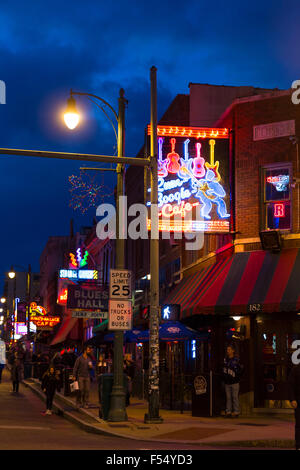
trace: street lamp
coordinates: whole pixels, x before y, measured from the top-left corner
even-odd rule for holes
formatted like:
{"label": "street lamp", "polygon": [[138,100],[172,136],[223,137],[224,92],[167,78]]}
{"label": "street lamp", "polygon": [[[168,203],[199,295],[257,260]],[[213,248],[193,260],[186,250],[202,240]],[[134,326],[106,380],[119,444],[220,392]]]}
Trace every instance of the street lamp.
{"label": "street lamp", "polygon": [[[31,284],[31,265],[28,265],[27,273],[26,292],[26,299],[27,321],[26,319],[27,327],[27,334],[31,333],[30,332],[30,306]],[[13,312],[15,312],[16,304],[15,306],[16,288],[16,280],[17,274],[13,267],[11,267],[10,271],[8,272],[8,276],[12,281],[14,278],[14,284],[13,305]],[[16,266],[25,272],[26,272],[26,268],[22,266]]]}
{"label": "street lamp", "polygon": [[67,102],[67,108],[64,114],[64,120],[67,127],[71,130],[75,129],[77,126],[80,120],[80,116],[77,110],[76,106],[76,102],[72,95],[71,95]]}
{"label": "street lamp", "polygon": [[[65,122],[69,129],[74,129],[78,124],[80,119],[76,107],[74,95],[85,96],[99,107],[109,120],[113,128],[117,141],[118,153],[118,157],[123,157],[125,154],[125,108],[127,101],[124,97],[124,90],[120,89],[118,104],[118,114],[109,103],[99,96],[88,93],[78,92],[71,91],[64,117]],[[125,396],[123,382],[123,330],[116,330],[114,336],[114,357],[113,380],[110,409],[108,419],[110,421],[127,421],[127,416],[125,402]],[[124,195],[124,164],[117,164],[117,183],[116,206],[117,219],[116,222],[116,259],[115,263],[117,269],[123,269],[125,265],[125,239],[121,231],[119,221],[119,198]],[[117,132],[112,120],[104,109],[103,105],[109,108],[117,122],[118,126]],[[95,103],[94,99],[98,100]]]}
{"label": "street lamp", "polygon": [[2,304],[6,302],[6,298],[2,297],[0,300],[0,301]]}

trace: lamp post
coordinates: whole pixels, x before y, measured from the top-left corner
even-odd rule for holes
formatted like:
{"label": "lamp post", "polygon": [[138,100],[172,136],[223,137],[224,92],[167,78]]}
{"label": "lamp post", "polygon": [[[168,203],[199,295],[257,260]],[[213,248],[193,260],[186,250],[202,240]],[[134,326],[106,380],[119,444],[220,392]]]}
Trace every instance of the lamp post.
{"label": "lamp post", "polygon": [[[120,89],[118,104],[118,114],[108,102],[96,95],[85,93],[71,91],[71,95],[68,101],[67,108],[64,119],[69,129],[74,129],[78,124],[80,119],[76,107],[74,95],[85,96],[99,107],[110,121],[117,139],[118,157],[124,157],[125,153],[125,108],[127,101],[124,96],[124,90]],[[127,421],[127,416],[125,402],[125,397],[123,381],[123,330],[116,330],[114,336],[114,356],[113,379],[113,384],[108,421]],[[116,206],[117,219],[116,222],[116,255],[115,264],[117,269],[123,269],[125,264],[125,238],[121,232],[122,228],[119,222],[120,196],[124,196],[124,164],[117,163],[117,183]],[[117,132],[112,121],[103,107],[102,104],[108,107],[112,112],[117,122],[118,126]],[[93,100],[101,101],[101,105]]]}
{"label": "lamp post", "polygon": [[[26,288],[26,320],[25,322],[27,326],[27,333],[29,336],[30,330],[30,314],[31,292],[31,266],[29,263],[27,271]],[[8,276],[12,281],[14,278],[14,285],[13,304],[13,310],[15,313],[15,308],[16,286],[16,280],[17,274],[13,267],[12,266],[9,272],[8,271]],[[21,269],[25,272],[26,272],[26,268],[25,268],[21,266],[15,266]]]}

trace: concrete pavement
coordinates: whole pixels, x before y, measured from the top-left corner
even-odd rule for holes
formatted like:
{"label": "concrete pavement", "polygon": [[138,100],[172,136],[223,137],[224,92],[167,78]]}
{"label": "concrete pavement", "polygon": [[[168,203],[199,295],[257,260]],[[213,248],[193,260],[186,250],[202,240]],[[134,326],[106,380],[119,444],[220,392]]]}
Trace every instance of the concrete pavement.
{"label": "concrete pavement", "polygon": [[[128,421],[115,423],[105,421],[99,418],[99,406],[97,385],[94,381],[91,385],[89,409],[82,409],[76,410],[74,395],[66,397],[61,393],[56,394],[54,402],[54,410],[89,432],[100,434],[146,441],[182,444],[192,444],[196,446],[203,446],[208,445],[226,447],[230,446],[235,447],[277,448],[294,449],[294,420],[293,415],[271,416],[253,416],[230,419],[222,417],[205,418],[193,417],[190,412],[179,413],[181,411],[159,410],[164,422],[160,424],[144,424],[144,416],[148,409],[147,402],[131,397],[131,402],[127,409]],[[45,396],[40,387],[40,382],[34,378],[22,382],[45,401]]]}

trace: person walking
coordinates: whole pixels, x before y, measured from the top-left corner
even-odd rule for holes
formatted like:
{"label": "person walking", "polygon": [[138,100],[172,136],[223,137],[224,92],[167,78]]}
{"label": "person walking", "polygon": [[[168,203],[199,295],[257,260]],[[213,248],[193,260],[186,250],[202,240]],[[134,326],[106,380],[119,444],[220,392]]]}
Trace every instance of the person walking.
{"label": "person walking", "polygon": [[19,356],[17,351],[14,354],[14,359],[11,366],[11,378],[13,386],[13,393],[18,393],[19,391],[19,384],[23,379],[24,376],[23,373],[24,370],[22,361]]}
{"label": "person walking", "polygon": [[48,369],[44,374],[42,378],[42,381],[41,386],[42,390],[46,395],[46,411],[42,413],[45,415],[51,415],[52,413],[52,409],[53,401],[55,394],[55,393],[58,388],[60,384],[60,379],[58,373],[59,372],[55,369],[53,365],[50,365]]}
{"label": "person walking", "polygon": [[226,417],[238,417],[240,413],[239,399],[239,395],[240,379],[243,372],[243,367],[240,363],[239,359],[236,355],[234,346],[231,345],[227,347],[226,356],[224,359],[222,375],[223,381],[225,385],[226,403],[226,409],[225,413]]}
{"label": "person walking", "polygon": [[4,367],[5,369],[6,359],[6,347],[5,343],[1,338],[0,341],[0,384],[2,380],[2,374]]}
{"label": "person walking", "polygon": [[76,396],[76,404],[77,408],[81,407],[88,408],[88,403],[90,387],[90,373],[93,368],[92,360],[90,356],[92,352],[92,348],[89,346],[85,346],[84,349],[83,354],[76,359],[73,370],[73,377],[75,381],[78,381],[79,389]]}
{"label": "person walking", "polygon": [[300,450],[300,364],[293,367],[290,373],[288,378],[289,400],[294,410],[295,420],[295,444],[296,450]]}
{"label": "person walking", "polygon": [[135,366],[129,355],[126,355],[124,361],[123,369],[125,374],[127,378],[126,397],[126,406],[130,406],[130,397],[132,393],[133,379],[134,379],[135,371]]}

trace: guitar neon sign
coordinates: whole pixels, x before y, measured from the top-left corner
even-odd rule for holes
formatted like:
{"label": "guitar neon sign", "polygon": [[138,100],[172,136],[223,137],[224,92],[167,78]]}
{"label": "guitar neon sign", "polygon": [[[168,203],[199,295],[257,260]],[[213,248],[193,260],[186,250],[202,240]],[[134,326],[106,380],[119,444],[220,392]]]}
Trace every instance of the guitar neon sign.
{"label": "guitar neon sign", "polygon": [[[175,214],[180,214],[184,217],[185,212],[190,210],[197,205],[201,205],[201,216],[207,220],[211,219],[211,211],[215,206],[217,214],[220,219],[227,219],[231,216],[227,211],[225,200],[226,192],[221,182],[221,175],[219,171],[219,161],[215,161],[215,139],[209,139],[210,155],[210,161],[207,163],[202,155],[202,145],[199,141],[195,143],[195,148],[196,158],[190,157],[189,152],[190,139],[186,139],[183,143],[184,153],[183,159],[176,151],[176,138],[170,138],[171,150],[167,155],[166,159],[163,161],[162,153],[164,138],[159,136],[158,143],[159,148],[158,167],[158,206],[160,209],[160,215],[167,217],[171,217]],[[177,179],[164,180],[170,175],[176,175]],[[197,200],[192,203],[189,202],[192,196]],[[225,224],[226,227],[230,225]]]}
{"label": "guitar neon sign", "polygon": [[78,248],[76,251],[76,255],[72,253],[69,254],[70,258],[70,267],[73,268],[81,268],[87,265],[87,259],[89,255],[88,251],[86,249],[84,254],[82,257],[82,253],[81,248]]}

